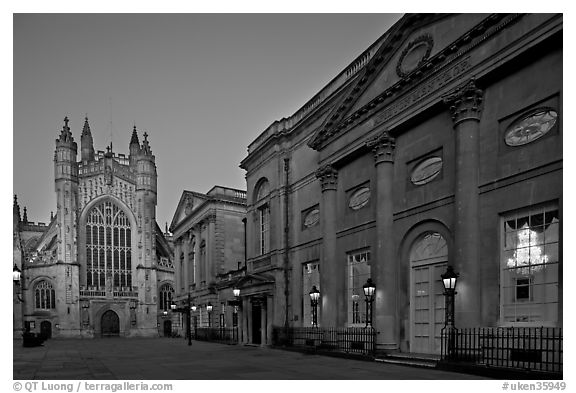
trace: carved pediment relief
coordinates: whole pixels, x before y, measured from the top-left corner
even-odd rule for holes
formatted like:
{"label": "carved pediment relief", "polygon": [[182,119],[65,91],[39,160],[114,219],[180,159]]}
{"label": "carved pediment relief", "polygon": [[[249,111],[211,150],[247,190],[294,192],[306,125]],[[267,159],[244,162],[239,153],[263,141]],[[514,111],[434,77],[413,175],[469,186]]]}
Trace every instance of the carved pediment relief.
{"label": "carved pediment relief", "polygon": [[206,195],[194,192],[188,191],[184,191],[181,197],[177,208],[170,226],[171,230],[181,222],[187,217],[193,214],[196,209],[208,198]]}
{"label": "carved pediment relief", "polygon": [[[475,42],[486,39],[500,30],[499,26],[518,17],[514,14],[455,14],[431,15],[411,14],[404,17],[389,30],[387,37],[370,60],[357,75],[355,80],[346,92],[342,92],[338,101],[324,123],[309,142],[310,147],[319,150],[341,133],[370,118],[386,107],[392,107],[403,98],[404,92],[412,88],[417,88],[419,81],[427,80],[446,66],[449,61],[460,68],[450,71],[452,75],[458,76],[471,66],[467,63],[458,66],[457,61],[465,62],[465,54],[474,47]],[[456,57],[463,60],[453,61]],[[433,89],[426,94],[434,93]],[[415,100],[407,100],[409,104]]]}

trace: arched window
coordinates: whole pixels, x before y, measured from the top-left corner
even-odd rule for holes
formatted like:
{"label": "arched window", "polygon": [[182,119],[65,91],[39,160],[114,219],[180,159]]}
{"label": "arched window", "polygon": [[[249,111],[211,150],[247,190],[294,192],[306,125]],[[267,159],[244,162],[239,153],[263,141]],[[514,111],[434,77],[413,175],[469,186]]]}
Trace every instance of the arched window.
{"label": "arched window", "polygon": [[35,308],[43,310],[55,309],[55,291],[51,283],[44,280],[37,283],[34,287],[35,304]]}
{"label": "arched window", "polygon": [[159,294],[159,306],[161,310],[166,311],[170,310],[170,305],[171,305],[174,292],[174,290],[171,284],[165,284],[161,286]]}
{"label": "arched window", "polygon": [[255,198],[255,203],[257,203],[257,232],[258,244],[257,249],[259,255],[264,255],[270,251],[270,205],[267,197],[270,195],[270,188],[267,179],[263,178],[258,183],[256,187]]}
{"label": "arched window", "polygon": [[256,188],[255,186],[256,191],[254,195],[256,196],[255,198],[255,202],[259,201],[269,195],[270,191],[269,183],[268,183],[267,179],[263,178],[262,179],[258,181]]}
{"label": "arched window", "polygon": [[123,287],[132,288],[131,241],[131,231],[130,222],[124,211],[111,201],[105,201],[91,208],[87,215],[86,232],[86,285],[103,290],[106,285],[106,277],[110,277],[112,286],[119,289]]}

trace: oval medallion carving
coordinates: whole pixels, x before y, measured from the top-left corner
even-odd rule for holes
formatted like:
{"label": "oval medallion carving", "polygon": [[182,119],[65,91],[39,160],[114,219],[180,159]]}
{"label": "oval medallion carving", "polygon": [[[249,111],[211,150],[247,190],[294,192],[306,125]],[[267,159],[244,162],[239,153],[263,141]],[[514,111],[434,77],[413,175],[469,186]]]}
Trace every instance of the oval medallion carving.
{"label": "oval medallion carving", "polygon": [[416,166],[413,170],[410,179],[413,184],[418,186],[423,185],[431,181],[438,176],[442,168],[443,163],[442,158],[434,156],[425,159],[418,164]]}
{"label": "oval medallion carving", "polygon": [[315,208],[306,214],[304,222],[304,227],[308,228],[313,226],[317,224],[319,221],[319,209]]}
{"label": "oval medallion carving", "polygon": [[427,60],[430,55],[433,45],[433,41],[432,37],[428,35],[419,37],[409,43],[403,51],[397,64],[396,71],[398,76],[403,77],[418,68],[423,62]]}
{"label": "oval medallion carving", "polygon": [[555,124],[557,119],[557,113],[555,110],[548,108],[539,108],[511,124],[505,133],[505,143],[510,146],[519,146],[527,144],[541,137],[550,131]]}
{"label": "oval medallion carving", "polygon": [[357,210],[367,205],[369,201],[371,193],[369,187],[361,187],[352,194],[349,201],[349,207],[354,210]]}

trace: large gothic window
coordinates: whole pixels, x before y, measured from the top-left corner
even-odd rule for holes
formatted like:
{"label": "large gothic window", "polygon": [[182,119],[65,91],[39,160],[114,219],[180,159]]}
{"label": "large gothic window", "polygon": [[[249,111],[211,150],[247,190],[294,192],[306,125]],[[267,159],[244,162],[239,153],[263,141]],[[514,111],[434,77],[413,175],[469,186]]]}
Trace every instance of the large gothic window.
{"label": "large gothic window", "polygon": [[164,311],[166,311],[170,310],[170,305],[171,305],[174,292],[173,286],[169,284],[165,284],[161,286],[159,294],[160,302],[159,300],[160,309]]}
{"label": "large gothic window", "polygon": [[86,282],[87,286],[105,290],[107,277],[114,288],[132,288],[131,239],[131,231],[129,218],[117,205],[110,201],[106,201],[94,206],[88,213],[86,227]]}
{"label": "large gothic window", "polygon": [[34,286],[35,306],[36,309],[47,310],[55,308],[55,291],[51,283],[43,280],[38,283]]}

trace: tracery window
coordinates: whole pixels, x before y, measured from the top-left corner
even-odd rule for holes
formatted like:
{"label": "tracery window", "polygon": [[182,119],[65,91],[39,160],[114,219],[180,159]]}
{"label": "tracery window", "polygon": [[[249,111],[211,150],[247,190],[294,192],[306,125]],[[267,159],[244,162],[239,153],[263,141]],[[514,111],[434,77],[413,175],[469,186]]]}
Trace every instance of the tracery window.
{"label": "tracery window", "polygon": [[502,217],[503,224],[502,231],[503,236],[501,258],[501,296],[502,322],[507,323],[548,323],[553,324],[557,322],[558,288],[559,277],[558,273],[559,255],[559,211],[557,205],[552,204],[531,208]]}
{"label": "tracery window", "polygon": [[110,201],[105,201],[91,208],[87,215],[86,232],[86,285],[104,290],[108,276],[113,288],[132,287],[132,270],[131,227],[129,218],[117,205]]}
{"label": "tracery window", "polygon": [[159,303],[160,309],[164,311],[168,311],[171,309],[170,306],[171,305],[174,292],[173,286],[167,283],[161,286],[159,294]]}
{"label": "tracery window", "polygon": [[42,280],[34,286],[35,308],[43,310],[55,309],[55,291],[51,283],[44,280]]}

